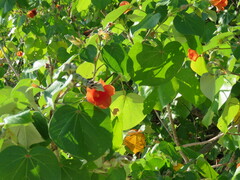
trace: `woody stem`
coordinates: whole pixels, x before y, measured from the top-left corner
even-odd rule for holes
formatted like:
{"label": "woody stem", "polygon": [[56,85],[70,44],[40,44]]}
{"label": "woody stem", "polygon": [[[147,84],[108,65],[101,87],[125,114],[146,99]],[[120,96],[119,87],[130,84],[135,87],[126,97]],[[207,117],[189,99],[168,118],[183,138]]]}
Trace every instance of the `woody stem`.
{"label": "woody stem", "polygon": [[[180,147],[179,139],[178,138],[174,124],[173,118],[172,117],[172,113],[170,108],[170,104],[168,104],[167,107],[168,116],[170,121],[172,132],[174,141],[177,146]],[[186,164],[187,162],[188,164],[189,160],[185,154],[180,150],[179,151],[179,152],[183,159]]]}

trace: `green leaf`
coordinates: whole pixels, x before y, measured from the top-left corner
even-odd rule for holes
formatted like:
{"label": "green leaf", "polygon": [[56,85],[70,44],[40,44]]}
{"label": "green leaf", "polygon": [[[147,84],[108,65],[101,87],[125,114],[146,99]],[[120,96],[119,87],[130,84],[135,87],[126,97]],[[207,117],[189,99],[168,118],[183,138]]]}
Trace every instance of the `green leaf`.
{"label": "green leaf", "polygon": [[236,46],[238,47],[233,51],[233,54],[238,61],[240,58],[240,45]]}
{"label": "green leaf", "polygon": [[185,13],[181,13],[183,14],[179,14],[174,18],[173,23],[176,29],[176,30],[185,35],[197,35],[201,37],[203,35],[204,31],[204,21],[198,16],[194,13],[189,14]]}
{"label": "green leaf", "polygon": [[4,123],[7,124],[26,124],[33,121],[32,116],[30,112],[30,110],[26,110],[28,111],[19,112],[21,113],[15,115],[9,116],[5,118],[4,119]]}
{"label": "green leaf", "polygon": [[35,61],[32,68],[24,70],[25,73],[27,73],[35,71],[40,69],[42,67],[47,65],[45,64],[49,62],[49,60],[37,60],[39,61]]}
{"label": "green leaf", "polygon": [[203,177],[212,179],[216,179],[218,175],[218,174],[211,166],[203,157],[199,157],[197,160],[196,165],[198,169],[199,167],[199,172]]}
{"label": "green leaf", "polygon": [[114,100],[113,101],[110,107],[111,111],[114,111],[114,109],[117,109],[118,111],[117,115],[119,120],[122,121],[123,125],[123,130],[127,130],[132,128],[138,124],[144,119],[146,115],[144,114],[143,113],[143,103],[144,99],[140,96],[134,93],[130,93],[126,95],[121,92],[117,92],[113,97]]}
{"label": "green leaf", "polygon": [[200,80],[200,88],[203,93],[206,97],[212,101],[214,100],[215,92],[215,83],[216,77],[214,75],[207,73],[205,74],[203,74]]}
{"label": "green leaf", "polygon": [[160,19],[161,16],[160,13],[155,13],[157,14],[147,14],[147,15],[140,23],[136,25],[131,27],[131,29],[130,29],[132,34],[135,34],[133,33],[140,29],[151,29],[155,27],[158,23]]}
{"label": "green leaf", "polygon": [[185,57],[185,53],[180,43],[174,41],[169,43],[163,48],[161,45],[154,47],[148,44],[137,43],[130,49],[129,54],[133,62],[135,74],[130,75],[133,76],[133,80],[141,85],[157,86],[172,79],[177,73],[181,67],[183,63]]}
{"label": "green leaf", "polygon": [[76,156],[81,157],[85,159],[90,160],[96,159],[105,153],[106,150],[111,147],[112,139],[112,131],[111,122],[109,116],[104,112],[88,103],[85,103],[80,105],[78,109],[67,105],[62,106],[56,110],[50,122],[49,128],[49,132],[50,136],[55,143],[61,148],[65,151],[70,153]]}
{"label": "green leaf", "polygon": [[212,120],[214,116],[214,110],[213,112],[212,107],[210,107],[204,117],[202,121],[202,124],[206,127],[207,127],[212,124]]}
{"label": "green leaf", "polygon": [[33,123],[36,128],[41,135],[44,139],[49,139],[48,128],[47,119],[39,112],[34,112],[32,116],[32,118],[34,121]]}
{"label": "green leaf", "polygon": [[169,156],[170,157],[175,161],[181,161],[181,158],[179,154],[176,150],[172,144],[165,141],[163,141],[159,143],[158,148],[158,149],[164,153],[164,154]]}
{"label": "green leaf", "polygon": [[224,133],[226,133],[228,130],[228,125],[232,122],[234,118],[237,114],[239,110],[239,102],[237,98],[231,98],[227,101],[222,114],[220,118],[219,117],[217,127]]}
{"label": "green leaf", "polygon": [[16,0],[0,0],[0,15],[3,17],[5,17],[8,12],[12,10],[16,3]]}
{"label": "green leaf", "polygon": [[52,83],[50,87],[47,88],[44,92],[44,97],[49,106],[52,106],[50,107],[54,108],[54,95],[62,90],[66,87],[71,83],[73,77],[72,74],[66,79],[61,81],[57,80]]}
{"label": "green leaf", "polygon": [[89,5],[91,4],[91,0],[78,0],[74,2],[73,8],[75,9],[75,7],[77,11],[80,12],[88,9]]}
{"label": "green leaf", "polygon": [[203,57],[198,57],[197,61],[191,61],[191,66],[190,64],[191,69],[199,75],[202,76],[203,74],[208,72],[208,70],[206,64],[206,63]]}
{"label": "green leaf", "polygon": [[87,168],[83,167],[83,162],[78,159],[65,159],[61,160],[61,179],[64,180],[78,180],[76,179],[90,180],[90,174]]}
{"label": "green leaf", "polygon": [[205,101],[205,98],[200,89],[200,87],[199,82],[195,75],[192,71],[191,69],[182,69],[176,76],[177,79],[179,83],[179,93],[181,93],[185,100],[186,99],[188,101],[192,103],[196,106],[198,106]]}
{"label": "green leaf", "polygon": [[109,4],[113,1],[109,0],[99,0],[101,1],[97,0],[91,0],[92,4],[98,8],[99,9],[103,9]]}
{"label": "green leaf", "polygon": [[28,148],[32,145],[35,144],[39,143],[44,141],[44,140],[39,133],[35,127],[32,123],[29,124],[25,125],[13,126],[9,127],[8,130],[10,133],[11,137],[13,137],[13,139],[17,139],[16,140],[15,144],[16,143],[23,146],[23,147]]}
{"label": "green leaf", "polygon": [[217,47],[222,48],[230,48],[229,44],[227,43],[229,42],[228,38],[233,36],[233,32],[224,32],[226,33],[217,34],[219,35],[215,36],[209,40],[209,43],[207,45],[203,46],[203,50],[204,52]]}
{"label": "green leaf", "polygon": [[106,27],[108,23],[112,22],[110,23],[112,23],[122,15],[126,10],[130,8],[131,5],[123,5],[125,6],[121,6],[116,9],[112,11],[108,14],[107,15],[103,20],[102,23],[103,27]]}
{"label": "green leaf", "polygon": [[122,45],[115,43],[110,43],[112,44],[106,45],[103,47],[102,56],[105,63],[112,71],[119,73],[126,74],[128,55],[124,49]]}
{"label": "green leaf", "polygon": [[113,139],[112,141],[113,145],[113,149],[115,149],[116,150],[121,148],[122,147],[123,135],[123,121],[118,119],[118,117],[116,117],[113,121]]}
{"label": "green leaf", "polygon": [[39,109],[37,103],[36,105],[35,100],[34,95],[42,90],[38,89],[39,88],[30,88],[32,83],[36,84],[40,84],[39,83],[37,80],[27,79],[21,79],[13,89],[11,93],[11,96],[17,101],[24,107],[25,107],[29,104],[30,105],[37,111]]}
{"label": "green leaf", "polygon": [[0,153],[0,169],[1,179],[16,180],[34,179],[38,180],[45,179],[58,180],[61,178],[60,169],[57,159],[53,152],[48,149],[44,147],[35,147],[28,151],[25,149],[21,147],[17,146],[12,146],[7,148]]}
{"label": "green leaf", "polygon": [[240,177],[240,167],[238,167],[235,172],[231,180],[238,180]]}
{"label": "green leaf", "polygon": [[[236,151],[239,147],[240,143],[240,136],[228,134],[225,134],[224,136],[219,139],[218,143],[222,145],[224,147],[232,151]],[[237,131],[238,130],[234,129],[236,131],[232,132],[231,131],[230,129],[230,133],[231,133],[235,134]]]}
{"label": "green leaf", "polygon": [[4,114],[14,114],[19,111],[17,107],[17,104],[11,96],[12,88],[7,86],[2,89],[0,89],[0,116]]}
{"label": "green leaf", "polygon": [[159,86],[152,87],[150,88],[152,89],[147,91],[152,91],[147,95],[147,92],[145,92],[144,90],[143,95],[147,96],[146,99],[144,101],[144,114],[147,114],[151,112],[154,106],[155,106],[158,102],[162,109],[165,105],[166,105],[170,103],[176,96],[178,92],[179,86],[178,82],[176,78],[174,78],[169,81],[164,83],[163,83]]}
{"label": "green leaf", "polygon": [[124,168],[122,167],[118,167],[120,168],[111,168],[109,174],[108,172],[108,177],[107,175],[106,180],[121,180],[126,179],[126,172]]}

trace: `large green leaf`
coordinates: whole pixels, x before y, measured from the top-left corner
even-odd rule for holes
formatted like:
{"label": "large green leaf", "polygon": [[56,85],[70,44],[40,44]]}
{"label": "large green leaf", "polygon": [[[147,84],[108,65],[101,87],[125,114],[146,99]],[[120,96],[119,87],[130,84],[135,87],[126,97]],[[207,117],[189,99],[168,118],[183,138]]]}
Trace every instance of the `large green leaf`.
{"label": "large green leaf", "polygon": [[117,92],[113,97],[114,99],[110,107],[111,111],[117,110],[116,116],[118,116],[118,119],[123,122],[122,128],[123,126],[123,130],[127,130],[132,128],[138,124],[144,119],[146,115],[143,112],[143,103],[144,99],[140,96],[134,93],[130,93],[126,95],[121,92]]}
{"label": "large green leaf", "polygon": [[133,35],[134,33],[135,32],[140,29],[149,29],[153,28],[157,25],[159,21],[161,16],[160,13],[155,13],[157,14],[148,14],[140,23],[136,25],[131,27],[131,31]]}
{"label": "large green leaf", "polygon": [[200,80],[200,86],[201,90],[206,97],[212,101],[214,100],[215,92],[215,83],[216,77],[214,75],[207,73],[205,75],[204,73]]}
{"label": "large green leaf", "polygon": [[4,114],[13,114],[17,112],[18,112],[17,103],[13,100],[15,99],[11,97],[12,88],[6,86],[5,88],[1,89],[0,90],[0,116]]}
{"label": "large green leaf", "polygon": [[174,18],[173,23],[177,31],[178,31],[183,34],[188,35],[195,35],[202,36],[204,32],[204,21],[198,16],[194,13],[190,14],[184,13],[180,14],[179,14]]}
{"label": "large green leaf", "polygon": [[232,122],[234,118],[237,114],[239,110],[239,102],[237,98],[233,98],[229,99],[226,103],[225,108],[224,106],[224,110],[221,116],[218,120],[218,122],[217,127],[224,133],[226,133],[228,130],[228,125]]}
{"label": "large green leaf", "polygon": [[73,5],[73,8],[77,10],[79,12],[86,10],[87,10],[89,5],[91,4],[91,0],[76,0]]}
{"label": "large green leaf", "polygon": [[229,42],[228,39],[228,38],[233,36],[233,33],[231,32],[224,32],[226,33],[217,34],[219,35],[215,36],[209,40],[209,43],[204,46],[203,47],[203,51],[206,51],[217,47],[222,48],[230,48],[229,44],[227,43]]}
{"label": "large green leaf", "polygon": [[56,156],[54,155],[52,151],[43,147],[35,147],[28,151],[25,149],[21,147],[17,146],[12,146],[7,148],[0,153],[0,175],[1,173],[0,179],[3,180],[24,180],[28,179],[41,180],[45,179],[58,180],[61,178],[60,169]]}
{"label": "large green leaf", "polygon": [[123,5],[125,6],[121,6],[114,10],[108,14],[107,15],[103,20],[102,23],[103,27],[106,27],[108,23],[112,22],[112,23],[122,15],[126,10],[130,8],[131,5]]}
{"label": "large green leaf", "polygon": [[55,143],[61,148],[65,151],[70,153],[76,156],[84,158],[89,160],[96,159],[105,153],[106,150],[111,147],[112,137],[112,131],[111,122],[109,116],[104,112],[88,103],[84,103],[80,105],[78,109],[71,106],[65,105],[57,109],[53,116],[50,122],[49,128],[49,132],[50,136]]}
{"label": "large green leaf", "polygon": [[137,43],[130,49],[129,54],[133,62],[134,68],[133,80],[141,85],[156,86],[168,81],[174,77],[182,66],[185,57],[185,53],[180,43],[174,41],[169,43],[163,48],[161,44],[155,47],[148,44]]}
{"label": "large green leaf", "polygon": [[28,111],[24,111],[19,113],[15,115],[9,116],[5,118],[4,119],[4,123],[7,124],[26,124],[33,121],[32,116],[30,112],[30,110],[26,110]]}
{"label": "large green leaf", "polygon": [[91,0],[92,4],[98,8],[99,9],[104,9],[104,8],[113,1],[109,0]]}
{"label": "large green leaf", "polygon": [[203,157],[199,157],[197,160],[196,165],[199,170],[199,172],[203,177],[212,179],[216,179],[218,175],[218,174],[211,166]]}
{"label": "large green leaf", "polygon": [[212,101],[212,102],[217,100],[218,105],[218,109],[225,103],[230,95],[233,85],[237,82],[238,78],[236,75],[229,74],[218,77],[215,76],[207,73],[205,75],[204,73],[200,80],[200,84],[201,90],[206,97]]}
{"label": "large green leaf", "polygon": [[126,71],[127,65],[128,55],[124,49],[122,45],[116,43],[112,43],[108,45],[105,45],[102,53],[103,59],[105,63],[109,68],[115,72],[124,74]]}
{"label": "large green leaf", "polygon": [[178,78],[179,86],[179,92],[183,95],[184,99],[185,99],[192,103],[196,106],[197,106],[204,102],[205,100],[205,98],[200,89],[200,85],[198,80],[195,75],[191,70],[192,69],[182,69],[176,76],[177,80]]}
{"label": "large green leaf", "polygon": [[7,128],[7,131],[12,140],[16,142],[15,143],[20,145],[26,148],[29,148],[31,145],[39,143],[44,141],[40,134],[32,123],[25,125],[12,126]]}
{"label": "large green leaf", "polygon": [[24,107],[25,106],[30,105],[36,110],[38,110],[38,107],[36,103],[35,102],[34,95],[39,92],[42,91],[38,88],[30,88],[33,83],[35,84],[39,84],[37,80],[27,79],[21,79],[13,89],[11,93],[11,96],[17,100],[19,104],[20,104]]}
{"label": "large green leaf", "polygon": [[198,57],[197,61],[191,61],[191,65],[190,65],[192,70],[198,74],[198,75],[202,76],[203,74],[208,72],[208,70],[206,64],[206,63],[203,57]]}
{"label": "large green leaf", "polygon": [[172,144],[165,141],[161,141],[163,142],[160,142],[157,148],[166,155],[167,155],[173,159],[175,161],[181,161],[181,158],[179,154],[176,150]]}
{"label": "large green leaf", "polygon": [[150,87],[152,88],[147,90],[152,92],[148,93],[145,91],[142,93],[146,96],[147,96],[145,100],[144,101],[144,113],[147,114],[151,112],[154,106],[155,106],[158,102],[162,109],[165,105],[166,105],[170,103],[176,96],[178,92],[179,86],[178,82],[176,78],[174,78],[169,81],[161,84],[160,86]]}
{"label": "large green leaf", "polygon": [[78,159],[65,159],[61,160],[61,162],[62,166],[61,167],[61,179],[64,180],[77,180],[81,179],[86,180],[90,180],[90,176],[87,168],[83,167],[83,162]]}
{"label": "large green leaf", "polygon": [[63,81],[58,80],[54,81],[51,85],[51,86],[47,88],[44,92],[44,97],[49,106],[52,106],[50,107],[54,108],[54,95],[55,95],[59,92],[65,88],[71,83],[73,77],[71,74],[68,78],[64,79],[61,80]]}
{"label": "large green leaf", "polygon": [[16,3],[16,0],[0,0],[0,14],[2,17],[6,16],[7,13],[12,10]]}

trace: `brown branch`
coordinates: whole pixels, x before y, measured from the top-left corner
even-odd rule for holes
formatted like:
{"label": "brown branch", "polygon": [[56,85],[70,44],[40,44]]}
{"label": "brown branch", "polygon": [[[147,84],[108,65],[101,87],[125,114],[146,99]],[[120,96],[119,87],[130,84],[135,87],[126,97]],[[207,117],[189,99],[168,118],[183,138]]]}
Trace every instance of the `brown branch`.
{"label": "brown branch", "polygon": [[221,133],[216,136],[208,140],[200,142],[196,142],[183,145],[181,146],[184,147],[188,147],[202,145],[206,144],[211,143],[217,140],[225,134],[223,133]]}
{"label": "brown branch", "polygon": [[[167,107],[168,115],[170,122],[172,130],[173,135],[173,139],[176,145],[180,147],[181,146],[177,135],[176,130],[174,126],[174,122],[172,117],[172,113],[170,108],[170,104],[168,104]],[[180,150],[179,151],[180,154],[184,160],[185,163],[188,163],[189,161],[189,160],[185,154]]]}
{"label": "brown branch", "polygon": [[174,138],[171,132],[170,132],[165,124],[160,117],[157,111],[155,109],[154,111],[158,119],[161,123],[170,136],[174,139]]}
{"label": "brown branch", "polygon": [[16,76],[18,81],[19,79],[20,81],[20,76],[14,68],[12,64],[5,51],[4,52],[4,47],[3,49],[2,45],[0,45],[0,48],[5,58],[5,59],[14,73]]}

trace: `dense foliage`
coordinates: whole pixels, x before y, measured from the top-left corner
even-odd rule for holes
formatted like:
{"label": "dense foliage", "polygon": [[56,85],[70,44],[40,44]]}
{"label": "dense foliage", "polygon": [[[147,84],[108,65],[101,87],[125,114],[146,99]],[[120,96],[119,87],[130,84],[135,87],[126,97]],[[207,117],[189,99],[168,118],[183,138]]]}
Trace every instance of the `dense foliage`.
{"label": "dense foliage", "polygon": [[0,180],[43,179],[49,180],[70,179],[120,179],[239,179],[240,169],[237,165],[240,160],[240,106],[239,102],[240,50],[240,2],[235,0],[131,0],[122,2],[118,0],[0,0]]}

